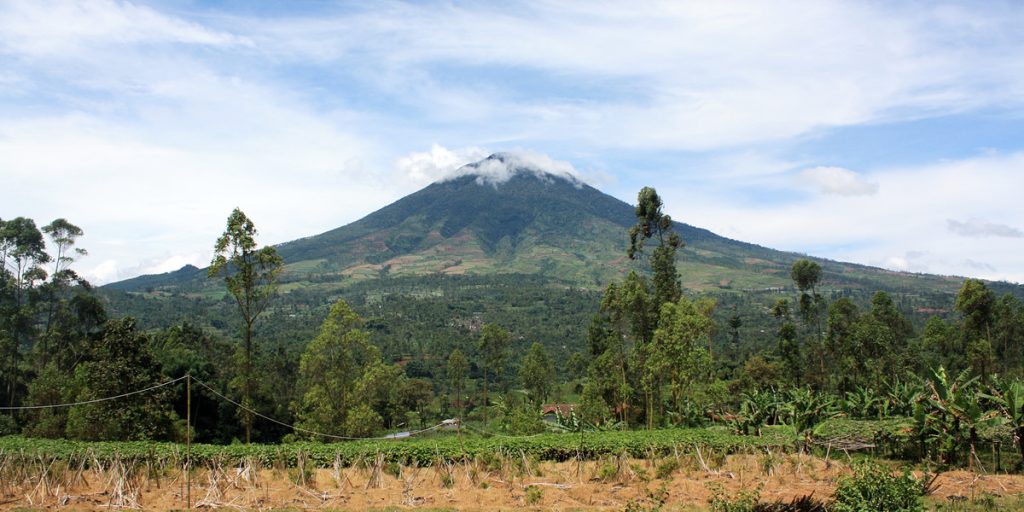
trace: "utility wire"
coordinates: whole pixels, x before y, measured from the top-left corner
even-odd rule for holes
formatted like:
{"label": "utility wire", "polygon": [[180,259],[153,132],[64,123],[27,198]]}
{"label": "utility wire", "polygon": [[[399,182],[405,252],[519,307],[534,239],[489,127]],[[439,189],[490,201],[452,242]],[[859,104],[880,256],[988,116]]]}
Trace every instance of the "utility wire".
{"label": "utility wire", "polygon": [[[292,425],[262,414],[250,408],[243,405],[220,393],[205,383],[193,377],[192,380],[220,398],[254,415],[281,426],[292,429],[296,431],[332,439],[343,440],[376,440],[399,439],[393,435],[388,436],[370,437],[350,437],[324,433],[303,428]],[[443,422],[427,428],[407,433],[409,437],[413,436],[437,429],[445,425]]]}
{"label": "utility wire", "polygon": [[[61,408],[85,405],[118,399],[151,391],[176,383],[188,378],[205,388],[218,397],[254,415],[276,424],[296,431],[327,438],[341,440],[375,440],[400,439],[395,435],[372,437],[352,437],[324,433],[307,429],[286,423],[258,412],[220,393],[202,381],[188,375],[186,375],[143,389],[124,393],[119,395],[78,402],[58,404],[9,407],[0,407],[0,410],[31,410]],[[443,422],[433,426],[418,430],[408,432],[407,436],[410,437],[441,428],[448,423]]]}
{"label": "utility wire", "polygon": [[90,404],[113,400],[147,392],[178,382],[188,377],[187,375],[153,386],[143,389],[114,396],[79,402],[59,404],[7,407],[0,407],[0,410],[33,410],[40,409],[59,408]]}

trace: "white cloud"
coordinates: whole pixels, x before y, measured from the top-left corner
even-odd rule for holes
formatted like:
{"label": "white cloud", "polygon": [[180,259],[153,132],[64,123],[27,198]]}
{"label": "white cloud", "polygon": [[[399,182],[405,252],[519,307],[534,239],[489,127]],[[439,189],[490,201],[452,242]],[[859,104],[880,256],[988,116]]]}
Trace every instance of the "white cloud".
{"label": "white cloud", "polygon": [[567,179],[581,187],[582,182],[580,175],[569,162],[555,160],[544,154],[525,150],[517,150],[512,152],[500,152],[484,160],[460,167],[449,174],[445,179],[452,179],[460,176],[471,175],[476,175],[478,183],[483,184],[498,185],[507,181],[517,174],[525,172],[530,173],[542,178],[547,178],[549,174]]}
{"label": "white cloud", "polygon": [[0,6],[0,48],[34,56],[55,55],[67,52],[77,53],[88,45],[122,45],[144,43],[180,43],[216,46],[249,44],[245,38],[177,18],[164,15],[149,7],[111,0],[54,1],[50,0],[9,0]]}
{"label": "white cloud", "polygon": [[467,175],[476,175],[479,183],[495,185],[506,182],[517,173],[529,172],[542,177],[552,175],[566,178],[576,183],[582,183],[581,174],[569,162],[556,160],[545,154],[533,151],[520,149],[492,154],[484,148],[472,147],[451,150],[434,143],[429,151],[411,153],[397,160],[395,164],[399,174],[418,186],[437,181],[445,181]]}
{"label": "white cloud", "polygon": [[947,227],[949,231],[955,234],[966,237],[997,237],[1024,238],[1024,233],[1019,229],[1003,224],[995,223],[987,220],[976,218],[972,218],[964,222],[951,219],[947,219]]}
{"label": "white cloud", "polygon": [[[734,193],[730,188],[708,189],[658,187],[673,218],[709,229],[720,234],[770,247],[894,269],[1007,280],[1024,283],[1024,264],[1018,256],[1024,251],[1024,238],[1000,236],[974,237],[966,244],[963,237],[949,229],[948,219],[1001,219],[1004,227],[1024,225],[1024,211],[1019,206],[1019,191],[1024,189],[1024,153],[994,155],[918,166],[871,169],[871,176],[878,181],[878,192],[873,195],[850,196],[843,201],[836,201],[832,196],[818,195],[782,204],[745,204],[730,196]],[[984,231],[994,229],[986,223],[980,223]],[[981,265],[964,264],[968,260],[985,263]]]}
{"label": "white cloud", "polygon": [[152,258],[137,264],[121,264],[116,260],[106,260],[96,265],[90,267],[87,263],[80,266],[85,270],[81,271],[82,275],[93,284],[100,285],[141,275],[160,274],[178,270],[187,265],[192,265],[202,268],[209,264],[212,255],[211,251],[188,254],[166,255],[156,258]]}
{"label": "white cloud", "polygon": [[[531,147],[584,157],[598,168],[613,168],[624,188],[678,179],[692,188],[676,193],[688,209],[673,216],[743,239],[794,250],[825,247],[828,256],[883,262],[891,256],[941,272],[955,272],[975,253],[1002,276],[1024,281],[1019,238],[993,236],[965,241],[951,233],[946,219],[995,219],[1005,227],[1024,226],[1015,192],[1021,190],[1024,167],[1018,154],[899,169],[864,163],[865,176],[843,169],[809,171],[806,179],[824,193],[847,194],[842,202],[826,195],[771,208],[743,204],[741,186],[784,189],[793,171],[814,164],[786,154],[785,147],[833,127],[882,123],[991,109],[1019,112],[1024,104],[1024,60],[1020,59],[1022,10],[1013,3],[964,7],[806,0],[777,5],[758,1],[623,4],[576,1],[515,4],[387,3],[276,16],[236,13],[204,7],[108,0],[0,0],[0,170],[7,193],[0,216],[28,215],[43,222],[62,215],[84,228],[96,276],[124,276],[172,256],[208,250],[232,207],[241,206],[260,228],[262,243],[281,242],[339,226],[485,155],[481,147]],[[581,173],[565,162],[517,151],[518,163],[577,178]],[[681,167],[665,155],[712,149],[713,169]],[[493,181],[508,177],[509,164],[485,164]],[[658,161],[627,177],[636,161]],[[920,259],[909,258],[908,249],[926,252]]]}
{"label": "white cloud", "polygon": [[861,175],[851,170],[839,167],[827,167],[819,166],[802,171],[800,175],[803,180],[821,193],[835,195],[850,196],[875,195],[878,191],[878,184],[868,181]]}
{"label": "white cloud", "polygon": [[422,186],[448,177],[458,169],[467,164],[481,160],[489,154],[484,148],[472,147],[451,150],[434,143],[429,151],[419,152],[414,152],[397,160],[395,165],[401,174],[417,186]]}
{"label": "white cloud", "polygon": [[[1024,37],[1018,29],[1022,11],[1011,5],[918,7],[904,4],[806,0],[781,4],[751,0],[724,3],[680,2],[621,5],[588,2],[524,3],[511,10],[488,5],[396,4],[355,14],[258,22],[245,27],[262,48],[285,59],[312,59],[358,70],[359,75],[431,119],[472,124],[480,139],[502,137],[633,148],[708,149],[790,139],[826,128],[956,113],[987,106],[1019,108],[1024,101],[1024,67],[1016,57]],[[580,96],[573,94],[582,87],[591,92]]]}

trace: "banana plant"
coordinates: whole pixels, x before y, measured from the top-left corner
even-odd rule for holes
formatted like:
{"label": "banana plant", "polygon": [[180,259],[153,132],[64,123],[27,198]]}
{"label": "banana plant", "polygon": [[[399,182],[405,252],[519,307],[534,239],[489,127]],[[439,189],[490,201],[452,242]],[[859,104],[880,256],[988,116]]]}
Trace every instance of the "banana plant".
{"label": "banana plant", "polygon": [[756,391],[748,393],[743,393],[739,413],[734,420],[733,424],[737,432],[745,435],[753,428],[758,436],[762,436],[762,427],[767,424],[774,425],[779,423],[781,404],[777,393],[774,389],[769,391]]}
{"label": "banana plant", "polygon": [[912,416],[914,413],[915,404],[919,402],[924,394],[924,387],[920,380],[914,381],[902,381],[897,379],[888,386],[885,399],[888,403],[888,412],[893,415],[904,416]]}
{"label": "banana plant", "polygon": [[1020,451],[1022,460],[1018,464],[1018,470],[1024,467],[1024,419],[1024,384],[1020,380],[1010,382],[998,382],[993,385],[992,395],[984,395],[996,404],[1003,417],[1014,430],[1014,442]]}
{"label": "banana plant", "polygon": [[881,406],[882,401],[872,389],[867,387],[858,386],[854,391],[847,392],[842,402],[842,407],[845,412],[853,418],[868,419],[874,418],[877,414],[881,420]]}
{"label": "banana plant", "polygon": [[950,378],[945,369],[940,366],[930,371],[931,375],[927,385],[928,395],[922,403],[923,408],[915,414],[915,420],[919,420],[923,429],[921,433],[937,448],[946,464],[957,464],[958,456],[966,441],[972,455],[972,463],[978,436],[977,432],[979,427],[997,424],[1001,421],[1000,411],[987,410],[981,406],[977,377],[971,378],[966,371],[962,372],[955,378]]}
{"label": "banana plant", "polygon": [[803,388],[789,390],[784,406],[785,414],[788,418],[789,423],[794,426],[798,434],[812,429],[818,424],[826,420],[837,416],[839,412],[836,405],[836,401],[833,397]]}

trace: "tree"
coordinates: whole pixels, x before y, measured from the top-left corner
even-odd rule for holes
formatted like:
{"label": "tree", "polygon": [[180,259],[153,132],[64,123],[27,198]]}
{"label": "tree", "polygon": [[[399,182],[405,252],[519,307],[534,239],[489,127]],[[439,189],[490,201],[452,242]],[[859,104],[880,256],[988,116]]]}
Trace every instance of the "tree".
{"label": "tree", "polygon": [[777,354],[785,366],[789,377],[794,382],[799,384],[803,375],[803,369],[802,358],[799,344],[797,340],[797,331],[792,319],[788,299],[778,299],[771,308],[771,312],[780,323],[779,330],[777,334],[778,338]]}
{"label": "tree", "polygon": [[832,389],[842,392],[853,391],[855,383],[854,379],[856,366],[862,357],[854,343],[854,330],[860,316],[858,308],[854,302],[845,296],[830,304],[828,311],[826,351],[831,362],[832,374]]}
{"label": "tree", "polygon": [[58,218],[42,228],[42,232],[49,236],[56,247],[57,253],[53,259],[54,267],[52,274],[56,280],[76,259],[71,255],[84,256],[88,254],[86,250],[81,248],[74,248],[77,239],[83,235],[82,229],[63,218]]}
{"label": "tree", "polygon": [[995,321],[993,326],[992,341],[993,346],[997,353],[1002,369],[1001,373],[1005,375],[1011,370],[1020,368],[1021,350],[1021,343],[1024,343],[1024,305],[1021,301],[1009,294],[1004,294],[998,301],[995,307]]}
{"label": "tree", "polygon": [[965,353],[956,328],[937,316],[933,316],[926,322],[922,334],[922,346],[925,350],[924,359],[924,368],[931,368],[942,366],[949,369],[952,373],[956,373],[964,368]]}
{"label": "tree", "polygon": [[18,217],[8,221],[0,221],[0,289],[0,342],[4,350],[7,367],[4,372],[7,401],[7,406],[14,406],[19,388],[22,382],[19,370],[20,348],[30,344],[35,328],[35,317],[38,301],[36,283],[44,281],[48,275],[42,266],[51,259],[45,251],[45,240],[32,219]]}
{"label": "tree", "polygon": [[681,289],[675,264],[676,251],[684,245],[681,239],[673,230],[671,217],[662,211],[663,204],[655,189],[650,187],[644,187],[638,194],[638,202],[635,210],[637,222],[629,231],[630,239],[627,254],[630,259],[637,259],[642,253],[646,242],[653,238],[658,241],[658,245],[652,252],[650,260],[654,277],[655,298],[656,308],[660,308],[661,304],[677,301],[681,295]]}
{"label": "tree", "polygon": [[544,348],[540,343],[534,342],[523,360],[519,373],[521,381],[536,405],[541,405],[550,395],[555,382],[555,375],[554,368]]}
{"label": "tree", "polygon": [[[259,249],[255,240],[257,232],[253,223],[240,209],[235,208],[227,220],[227,227],[215,244],[215,254],[208,271],[209,278],[223,276],[229,293],[234,297],[242,317],[242,332],[244,343],[244,350],[242,359],[241,384],[243,394],[242,405],[249,409],[253,408],[252,392],[254,387],[252,374],[253,346],[253,330],[255,321],[265,309],[276,290],[276,280],[283,266],[283,261],[274,248],[269,246]],[[243,409],[242,413],[246,434],[246,443],[250,442],[254,416]]]}
{"label": "tree", "polygon": [[996,299],[994,293],[988,289],[983,281],[976,279],[967,279],[962,286],[955,301],[955,309],[964,316],[964,334],[972,338],[990,338],[990,329],[993,323],[996,304]]}
{"label": "tree", "polygon": [[[360,328],[361,320],[343,300],[335,303],[321,326],[319,335],[308,344],[300,359],[298,380],[302,395],[300,403],[292,404],[297,418],[297,427],[318,432],[333,432],[340,426],[348,425],[348,416],[357,402],[367,403],[357,394],[356,385],[368,366],[380,362],[380,351],[370,343],[368,333]],[[360,421],[360,427],[352,429],[359,435],[366,430]]]}
{"label": "tree", "polygon": [[805,259],[801,259],[794,263],[791,270],[791,277],[800,291],[800,295],[798,303],[800,315],[807,326],[815,330],[818,346],[815,351],[818,355],[818,376],[825,376],[826,370],[822,347],[823,342],[822,337],[821,314],[823,307],[823,299],[817,292],[817,286],[821,277],[821,267],[815,262]]}
{"label": "tree", "polygon": [[734,307],[734,314],[729,319],[728,323],[730,330],[730,358],[733,363],[735,363],[739,356],[740,335],[739,330],[743,323],[741,317],[735,313],[735,304]]}
{"label": "tree", "polygon": [[[161,373],[159,363],[152,354],[148,337],[137,329],[133,318],[107,321],[102,338],[90,348],[87,360],[75,369],[74,377],[78,390],[75,397],[77,401],[87,401],[152,387],[166,378]],[[169,404],[168,387],[146,393],[134,395],[114,401],[108,401],[72,407],[67,418],[67,433],[69,437],[86,440],[124,440],[169,439],[173,437],[174,415]]]}
{"label": "tree", "polygon": [[506,330],[493,324],[485,324],[482,329],[478,347],[481,356],[484,380],[483,389],[484,422],[488,422],[488,414],[487,410],[489,377],[498,375],[503,372],[508,353],[508,345],[510,341],[510,335]]}
{"label": "tree", "polygon": [[452,394],[456,396],[456,406],[460,412],[460,417],[465,415],[464,414],[465,381],[469,368],[469,364],[464,354],[459,349],[455,349],[450,355],[448,359],[447,370],[447,375]]}
{"label": "tree", "polygon": [[45,357],[48,352],[47,344],[56,309],[60,306],[64,299],[63,295],[72,282],[76,282],[88,286],[87,282],[70,269],[70,265],[75,261],[76,257],[88,255],[86,249],[74,247],[77,239],[83,235],[82,229],[63,218],[58,218],[42,228],[42,232],[46,234],[56,248],[56,254],[53,258],[53,270],[51,276],[49,291],[50,301],[45,323],[45,331],[47,336],[43,337],[43,348],[42,353]]}
{"label": "tree", "polygon": [[[710,377],[711,359],[710,352],[705,348],[710,341],[714,323],[712,316],[716,301],[709,299],[702,299],[694,302],[682,296],[676,303],[667,303],[662,306],[658,329],[655,333],[652,356],[646,358],[647,364],[644,372],[647,384],[658,383],[667,376],[670,386],[672,402],[677,413],[682,410],[683,398],[689,394],[694,383],[705,381]],[[648,428],[653,426],[653,405],[648,403]]]}

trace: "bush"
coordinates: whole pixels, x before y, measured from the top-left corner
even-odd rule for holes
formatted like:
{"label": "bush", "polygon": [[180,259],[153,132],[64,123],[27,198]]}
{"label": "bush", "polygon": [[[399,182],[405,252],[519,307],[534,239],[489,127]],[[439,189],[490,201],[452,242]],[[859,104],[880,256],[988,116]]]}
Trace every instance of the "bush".
{"label": "bush", "polygon": [[543,489],[537,486],[531,486],[526,488],[526,494],[525,498],[526,504],[531,506],[539,503],[543,496]]}
{"label": "bush", "polygon": [[730,497],[723,486],[718,483],[710,483],[706,485],[712,494],[708,502],[713,512],[754,512],[758,503],[762,487],[760,485],[753,490],[741,490],[735,496]]}
{"label": "bush", "polygon": [[923,481],[915,478],[908,472],[897,476],[874,464],[862,463],[854,467],[854,475],[841,480],[833,496],[834,501],[830,509],[839,512],[916,512],[923,511],[922,497],[924,493],[925,485]]}
{"label": "bush", "polygon": [[657,466],[656,471],[656,478],[661,479],[670,478],[673,473],[679,468],[679,462],[674,458],[669,458]]}
{"label": "bush", "polygon": [[5,414],[0,414],[0,436],[14,435],[18,433],[18,429],[14,418],[9,415]]}

